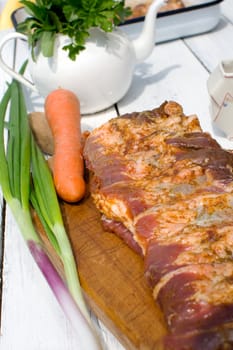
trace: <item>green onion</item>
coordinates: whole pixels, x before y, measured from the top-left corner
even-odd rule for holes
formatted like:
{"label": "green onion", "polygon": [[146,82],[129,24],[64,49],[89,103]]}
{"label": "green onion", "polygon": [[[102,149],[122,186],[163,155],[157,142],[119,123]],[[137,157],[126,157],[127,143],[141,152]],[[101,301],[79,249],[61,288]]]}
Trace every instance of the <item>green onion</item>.
{"label": "green onion", "polygon": [[44,157],[33,139],[31,143],[32,147],[32,176],[34,187],[33,198],[37,200],[37,209],[39,206],[39,215],[43,217],[47,226],[49,227],[48,236],[51,242],[55,242],[55,246],[60,248],[57,251],[63,263],[67,282],[71,293],[84,314],[88,317],[86,306],[83,299],[80,284],[78,281],[77,270],[74,258],[71,252],[70,242],[69,241],[65,230],[61,213],[55,189],[53,183],[52,176]]}
{"label": "green onion", "polygon": [[[101,348],[100,342],[92,325],[90,317],[83,298],[74,257],[72,250],[63,222],[59,204],[50,171],[43,155],[34,140],[29,125],[23,92],[19,82],[13,81],[8,87],[0,103],[0,184],[3,195],[35,260],[54,293],[57,299],[76,331],[80,339],[81,349],[93,350]],[[35,229],[31,213],[31,205],[36,212],[54,249],[62,261],[64,269],[65,280],[63,280],[47,255],[40,238]],[[9,121],[6,120],[9,110]]]}

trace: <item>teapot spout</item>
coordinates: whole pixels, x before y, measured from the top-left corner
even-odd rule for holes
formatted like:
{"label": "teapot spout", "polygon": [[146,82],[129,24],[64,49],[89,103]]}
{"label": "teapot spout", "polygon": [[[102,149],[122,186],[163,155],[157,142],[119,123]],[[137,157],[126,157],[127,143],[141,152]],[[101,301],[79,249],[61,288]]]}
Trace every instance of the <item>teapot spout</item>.
{"label": "teapot spout", "polygon": [[167,0],[154,0],[150,6],[145,17],[141,34],[140,33],[139,37],[134,40],[133,40],[132,44],[134,48],[137,63],[142,61],[150,55],[153,49],[155,44],[156,32],[156,25],[155,27],[156,20],[156,16],[159,9]]}

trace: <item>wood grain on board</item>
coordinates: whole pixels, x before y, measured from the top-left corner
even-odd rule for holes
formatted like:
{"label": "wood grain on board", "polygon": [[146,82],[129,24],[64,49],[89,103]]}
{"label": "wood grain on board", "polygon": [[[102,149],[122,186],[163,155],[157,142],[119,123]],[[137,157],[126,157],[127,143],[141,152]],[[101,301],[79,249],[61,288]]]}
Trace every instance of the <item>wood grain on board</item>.
{"label": "wood grain on board", "polygon": [[[129,248],[128,248],[124,242],[113,234],[103,231],[100,221],[100,215],[96,209],[90,197],[76,205],[62,204],[62,210],[66,227],[70,238],[78,268],[81,283],[88,303],[90,307],[96,315],[117,338],[126,349],[140,349],[147,350],[155,349],[158,341],[166,332],[163,317],[159,308],[154,301],[152,296],[152,292],[148,286],[143,275],[143,262],[141,258]],[[45,244],[50,252],[52,259],[60,271],[61,267],[56,255],[51,249],[47,240],[44,239]]]}

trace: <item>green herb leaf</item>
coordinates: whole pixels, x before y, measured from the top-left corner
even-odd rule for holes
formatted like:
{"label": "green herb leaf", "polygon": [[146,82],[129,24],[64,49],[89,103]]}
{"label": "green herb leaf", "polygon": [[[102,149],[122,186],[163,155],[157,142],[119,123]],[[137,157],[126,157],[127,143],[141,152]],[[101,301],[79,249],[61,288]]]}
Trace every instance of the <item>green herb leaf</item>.
{"label": "green herb leaf", "polygon": [[81,51],[85,49],[85,42],[89,35],[90,28],[97,27],[106,32],[110,32],[130,15],[131,11],[125,7],[125,1],[121,0],[57,0],[53,1],[45,0],[37,0],[33,3],[27,0],[21,0],[21,2],[30,16],[17,26],[17,30],[27,35],[33,59],[36,59],[34,50],[38,42],[40,42],[38,54],[41,51],[44,56],[51,57],[53,53],[55,34],[59,33],[67,35],[71,38],[71,44],[64,47],[73,61]]}

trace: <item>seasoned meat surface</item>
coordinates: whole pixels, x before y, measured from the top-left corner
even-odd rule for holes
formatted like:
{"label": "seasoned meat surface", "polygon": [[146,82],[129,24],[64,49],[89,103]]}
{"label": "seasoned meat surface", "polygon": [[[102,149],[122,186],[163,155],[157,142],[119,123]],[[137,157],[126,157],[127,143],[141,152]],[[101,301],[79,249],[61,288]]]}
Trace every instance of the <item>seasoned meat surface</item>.
{"label": "seasoned meat surface", "polygon": [[145,273],[148,283],[153,290],[153,295],[163,311],[168,325],[169,335],[164,341],[164,349],[189,349],[202,350],[206,338],[212,336],[213,346],[209,345],[209,350],[218,349],[233,349],[233,330],[231,326],[233,322],[233,168],[233,154],[223,149],[208,133],[202,132],[198,119],[195,115],[185,116],[181,107],[177,102],[169,101],[150,111],[127,114],[113,119],[93,131],[87,139],[84,150],[84,156],[91,175],[91,193],[96,206],[102,214],[103,227],[108,231],[114,232],[119,236],[144,259]]}
{"label": "seasoned meat surface", "polygon": [[[152,2],[152,0],[126,0],[125,4],[130,7],[132,12],[129,18],[129,19],[143,16],[147,13],[148,9]],[[163,12],[172,11],[185,7],[183,1],[181,0],[168,0],[159,10],[159,12]]]}
{"label": "seasoned meat surface", "polygon": [[[128,114],[111,120],[109,122],[93,131],[87,140],[84,151],[87,166],[94,174],[91,184],[91,192],[98,209],[109,218],[123,222],[126,227],[134,231],[134,224],[135,216],[154,206],[155,198],[162,200],[160,192],[167,192],[167,188],[160,183],[159,176],[164,178],[164,182],[168,183],[173,175],[173,165],[177,163],[176,158],[176,148],[167,144],[167,139],[177,137],[183,134],[184,129],[188,132],[200,132],[200,126],[197,118],[194,116],[187,118],[183,115],[182,109],[178,104],[171,102],[165,104],[159,108],[152,111]],[[188,176],[186,169],[183,169],[183,174],[180,173],[180,183]],[[180,163],[183,168],[188,161],[184,159]],[[159,189],[156,191],[152,190],[155,186]],[[171,113],[172,118],[168,118]],[[195,171],[196,165],[192,171]]]}

